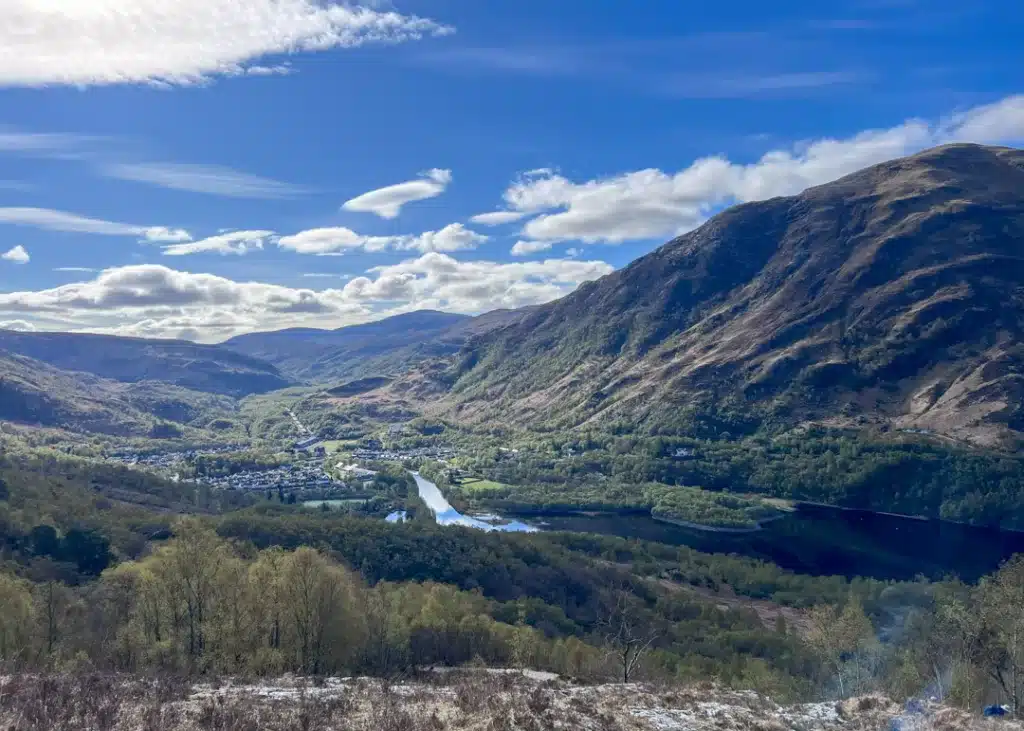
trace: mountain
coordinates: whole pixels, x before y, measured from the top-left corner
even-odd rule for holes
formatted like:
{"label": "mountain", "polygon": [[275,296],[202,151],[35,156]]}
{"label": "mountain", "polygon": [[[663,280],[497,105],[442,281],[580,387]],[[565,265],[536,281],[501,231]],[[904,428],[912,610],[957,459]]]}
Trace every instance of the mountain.
{"label": "mountain", "polygon": [[300,328],[238,336],[226,342],[224,346],[238,352],[267,361],[295,380],[318,383],[397,374],[416,364],[433,358],[455,354],[473,337],[514,321],[523,315],[520,311],[499,310],[476,317],[426,310],[398,315],[374,322],[331,330]]}
{"label": "mountain", "polygon": [[516,323],[478,338],[463,352],[451,374],[454,383],[447,408],[462,419],[565,427],[620,418],[661,428],[683,428],[704,413],[751,429],[764,420],[820,420],[837,425],[877,424],[934,432],[984,445],[1019,436],[1024,425],[1024,150],[957,144],[878,165],[795,196],[736,206],[626,267],[532,312]]}
{"label": "mountain", "polygon": [[193,390],[237,397],[285,388],[290,384],[273,365],[219,346],[198,344],[184,341],[155,340],[75,333],[30,333],[0,330],[0,352],[20,355],[46,363],[64,371],[80,371],[111,380],[126,382],[159,381],[177,385]]}
{"label": "mountain", "polygon": [[193,391],[160,382],[124,383],[101,378],[88,373],[63,371],[39,361],[16,355],[0,353],[0,420],[85,432],[122,436],[175,436],[179,431],[165,422],[173,422],[182,425],[197,421],[196,426],[203,426],[215,416],[231,414],[234,403],[227,397]]}

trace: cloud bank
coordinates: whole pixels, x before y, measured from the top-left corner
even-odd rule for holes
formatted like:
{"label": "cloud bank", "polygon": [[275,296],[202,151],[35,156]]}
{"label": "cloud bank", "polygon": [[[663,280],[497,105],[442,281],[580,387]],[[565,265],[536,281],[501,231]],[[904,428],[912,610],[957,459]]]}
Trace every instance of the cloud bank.
{"label": "cloud bank", "polygon": [[60,321],[63,328],[130,335],[216,341],[244,332],[301,325],[335,327],[422,308],[441,308],[454,312],[477,313],[501,307],[517,307],[536,304],[565,295],[582,283],[613,271],[609,265],[598,261],[555,260],[504,264],[490,261],[460,262],[445,254],[433,252],[394,265],[375,268],[339,287],[321,290],[288,287],[258,282],[241,282],[217,275],[181,271],[159,265],[146,264],[107,269],[91,279],[42,290],[0,293],[0,313],[26,323]]}
{"label": "cloud bank", "polygon": [[675,174],[652,168],[578,183],[551,171],[533,171],[511,185],[503,195],[511,211],[534,216],[520,231],[526,241],[518,245],[520,254],[541,249],[543,242],[573,241],[613,244],[634,240],[663,239],[691,230],[726,205],[797,194],[809,187],[826,183],[869,166],[949,142],[997,143],[1024,140],[1024,96],[1014,96],[933,122],[914,119],[892,128],[866,131],[845,139],[823,139],[797,145],[790,149],[769,151],[753,164],[736,164],[721,156],[702,158]]}

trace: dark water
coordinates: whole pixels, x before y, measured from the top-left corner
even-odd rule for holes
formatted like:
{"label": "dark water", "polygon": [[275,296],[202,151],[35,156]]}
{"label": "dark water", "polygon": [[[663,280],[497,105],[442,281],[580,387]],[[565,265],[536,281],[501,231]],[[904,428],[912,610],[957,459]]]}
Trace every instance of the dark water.
{"label": "dark water", "polygon": [[922,520],[860,511],[847,511],[829,507],[804,505],[795,512],[752,533],[734,534],[695,530],[664,523],[645,516],[584,515],[531,517],[530,521],[546,530],[588,532],[688,546],[703,552],[735,554],[769,561],[796,572],[817,575],[867,576],[880,579],[911,580],[920,575],[936,580],[953,573],[966,581],[974,581],[998,568],[1001,562],[1016,553],[1024,553],[1024,533],[975,528],[947,522]]}

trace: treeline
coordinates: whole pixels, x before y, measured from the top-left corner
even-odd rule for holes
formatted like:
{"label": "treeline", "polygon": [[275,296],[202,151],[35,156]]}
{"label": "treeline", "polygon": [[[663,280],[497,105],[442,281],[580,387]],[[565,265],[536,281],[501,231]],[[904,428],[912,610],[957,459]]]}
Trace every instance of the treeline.
{"label": "treeline", "polygon": [[[812,428],[781,433],[760,433],[740,438],[724,432],[710,438],[645,435],[634,430],[619,434],[609,429],[544,435],[524,435],[504,442],[491,438],[484,449],[467,440],[461,466],[488,479],[523,489],[504,497],[510,501],[545,500],[554,488],[561,503],[580,506],[636,504],[627,487],[653,482],[748,493],[848,507],[953,520],[985,526],[1024,530],[1024,462],[1019,456],[946,446],[916,435],[855,433]],[[499,443],[517,447],[516,455],[501,451]]]}
{"label": "treeline", "polygon": [[308,674],[370,673],[387,675],[417,667],[483,662],[496,665],[544,668],[581,677],[596,677],[605,672],[605,653],[575,637],[551,638],[515,619],[511,624],[495,620],[496,604],[479,595],[432,583],[379,583],[371,588],[359,575],[312,548],[253,550],[235,547],[197,520],[185,520],[176,525],[176,537],[139,562],[127,562],[105,572],[98,582],[76,590],[53,582],[38,584],[0,573],[0,660],[12,667],[68,668],[86,663],[95,668],[134,672],[152,670],[189,673],[278,675],[285,672]]}

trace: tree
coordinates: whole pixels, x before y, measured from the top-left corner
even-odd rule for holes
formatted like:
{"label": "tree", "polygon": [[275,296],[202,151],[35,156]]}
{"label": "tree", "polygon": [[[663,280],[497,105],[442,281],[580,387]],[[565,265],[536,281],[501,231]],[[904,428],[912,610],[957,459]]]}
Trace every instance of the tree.
{"label": "tree", "polygon": [[820,605],[809,611],[810,631],[807,639],[812,648],[817,652],[828,667],[835,671],[841,698],[845,698],[848,684],[846,676],[858,668],[851,662],[858,650],[863,648],[866,643],[874,638],[874,630],[858,598],[851,596],[843,609],[833,605]]}
{"label": "tree", "polygon": [[183,649],[190,666],[195,667],[206,649],[208,623],[212,619],[218,585],[218,574],[228,555],[227,546],[212,530],[195,518],[180,520],[175,528],[176,539],[158,550],[153,570],[171,607],[171,613],[176,630],[180,632]]}
{"label": "tree", "polygon": [[30,640],[30,626],[32,619],[32,600],[29,583],[0,572],[0,661],[11,663],[25,660]]}
{"label": "tree", "polygon": [[351,581],[342,568],[331,563],[318,552],[303,546],[287,556],[282,563],[282,589],[285,600],[285,613],[288,618],[298,667],[303,673],[318,674],[325,670],[325,663],[341,640],[339,629],[345,614],[345,591],[351,589]]}
{"label": "tree", "polygon": [[660,631],[644,619],[639,603],[630,592],[620,588],[604,599],[603,617],[598,621],[604,631],[604,641],[614,656],[621,671],[622,683],[628,683],[644,656],[660,635]]}
{"label": "tree", "polygon": [[32,553],[36,556],[44,556],[54,558],[58,557],[60,550],[60,539],[54,527],[47,525],[39,525],[32,528],[28,537]]}
{"label": "tree", "polygon": [[1006,563],[994,577],[985,580],[979,587],[981,599],[981,615],[988,641],[982,653],[983,662],[990,676],[997,682],[1009,701],[1015,715],[1019,712],[1020,703],[1024,696],[1024,556],[1017,556]]}
{"label": "tree", "polygon": [[61,557],[65,560],[76,564],[81,573],[93,576],[98,576],[109,566],[113,559],[112,555],[109,549],[109,541],[95,531],[75,528],[68,531],[61,544]]}

